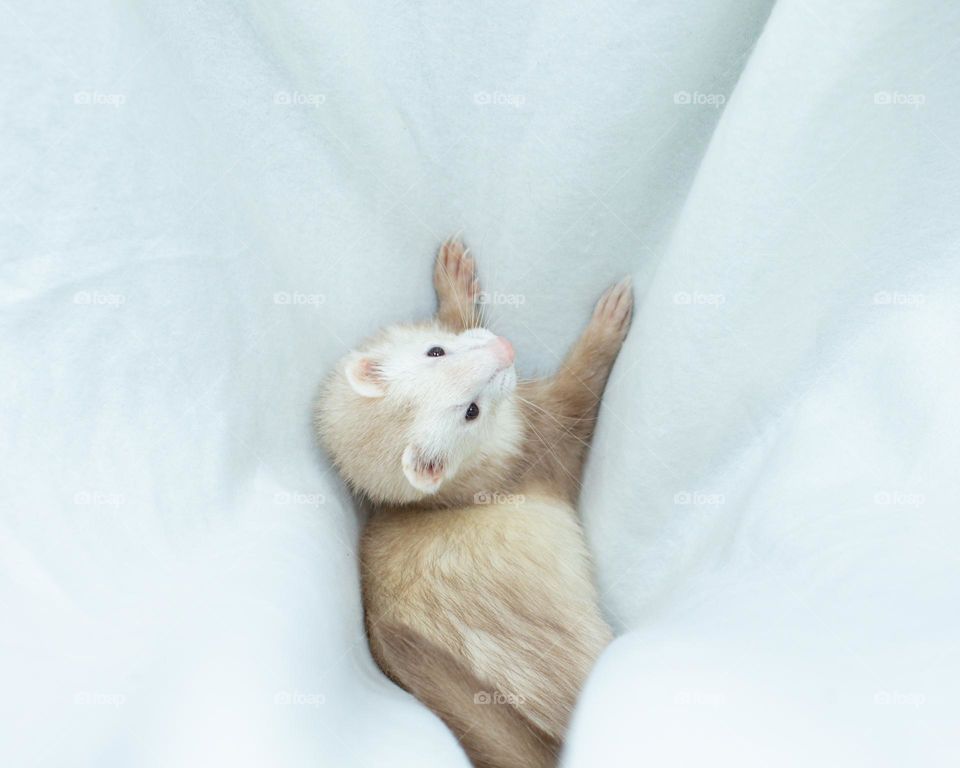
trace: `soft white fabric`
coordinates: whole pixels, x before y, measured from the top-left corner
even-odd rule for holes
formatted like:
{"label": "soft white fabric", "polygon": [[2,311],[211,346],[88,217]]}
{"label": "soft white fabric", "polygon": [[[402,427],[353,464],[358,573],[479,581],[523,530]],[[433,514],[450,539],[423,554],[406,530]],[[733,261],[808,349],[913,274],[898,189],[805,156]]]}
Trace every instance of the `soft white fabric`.
{"label": "soft white fabric", "polygon": [[442,238],[461,229],[478,256],[494,327],[515,342],[522,375],[549,371],[583,325],[600,290],[626,272],[636,277],[638,312],[606,397],[581,501],[608,617],[623,635],[600,661],[577,712],[564,765],[946,765],[957,753],[958,463],[960,115],[960,9],[948,1],[700,0],[584,4],[308,3],[301,0],[213,3],[15,3],[0,7],[0,334],[0,686],[0,761],[4,765],[465,766],[465,757],[437,719],[377,673],[364,643],[356,557],[358,515],[311,439],[308,410],[315,385],[334,360],[376,327],[431,311],[430,256]]}

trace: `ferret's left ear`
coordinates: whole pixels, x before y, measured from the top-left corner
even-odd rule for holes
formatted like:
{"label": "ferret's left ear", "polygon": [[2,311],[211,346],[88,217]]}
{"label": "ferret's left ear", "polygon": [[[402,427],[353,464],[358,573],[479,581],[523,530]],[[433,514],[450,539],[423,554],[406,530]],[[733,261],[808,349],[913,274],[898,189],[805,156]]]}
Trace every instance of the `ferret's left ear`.
{"label": "ferret's left ear", "polygon": [[353,390],[359,395],[369,398],[380,398],[386,393],[386,385],[379,366],[372,357],[354,351],[349,357],[346,364],[346,377]]}
{"label": "ferret's left ear", "polygon": [[434,493],[439,489],[444,480],[447,467],[446,461],[442,458],[426,456],[418,446],[410,444],[405,449],[401,458],[404,475],[414,488],[424,493]]}

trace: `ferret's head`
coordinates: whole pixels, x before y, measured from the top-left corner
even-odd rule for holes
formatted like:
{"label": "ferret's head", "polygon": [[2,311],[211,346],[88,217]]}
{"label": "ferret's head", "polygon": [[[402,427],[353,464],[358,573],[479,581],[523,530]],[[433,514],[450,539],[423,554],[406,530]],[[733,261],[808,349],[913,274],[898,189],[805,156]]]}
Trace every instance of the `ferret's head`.
{"label": "ferret's head", "polygon": [[519,437],[518,414],[513,397],[516,382],[513,347],[507,340],[479,327],[457,334],[432,323],[389,327],[341,360],[322,390],[316,404],[315,423],[321,439],[338,468],[354,489],[379,502],[400,503],[415,502],[435,493],[458,477],[482,468],[485,463],[501,461],[516,451]]}

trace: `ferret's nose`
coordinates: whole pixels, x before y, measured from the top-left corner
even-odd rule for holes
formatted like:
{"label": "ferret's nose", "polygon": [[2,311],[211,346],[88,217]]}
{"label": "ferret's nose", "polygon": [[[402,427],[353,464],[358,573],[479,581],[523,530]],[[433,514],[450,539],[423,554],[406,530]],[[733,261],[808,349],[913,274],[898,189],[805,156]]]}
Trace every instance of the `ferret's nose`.
{"label": "ferret's nose", "polygon": [[499,364],[505,368],[510,366],[513,362],[515,358],[515,352],[513,347],[509,340],[501,336],[497,336],[488,343],[493,351]]}

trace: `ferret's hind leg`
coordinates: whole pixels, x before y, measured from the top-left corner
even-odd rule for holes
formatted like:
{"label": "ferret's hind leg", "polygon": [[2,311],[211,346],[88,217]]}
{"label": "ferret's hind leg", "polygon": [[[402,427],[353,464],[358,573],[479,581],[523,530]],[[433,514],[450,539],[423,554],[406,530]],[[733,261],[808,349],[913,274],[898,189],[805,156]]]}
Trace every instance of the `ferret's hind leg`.
{"label": "ferret's hind leg", "polygon": [[441,323],[457,333],[481,325],[481,321],[476,302],[479,292],[479,284],[476,274],[475,262],[469,251],[458,238],[451,238],[442,245],[437,255],[435,263],[433,280],[438,299],[438,307],[437,318]]}
{"label": "ferret's hind leg", "polygon": [[381,665],[393,679],[437,714],[453,732],[476,768],[550,768],[555,765],[559,747],[559,743],[528,721],[509,702],[509,698],[481,681],[449,652],[409,628],[387,625],[377,627],[372,644]]}
{"label": "ferret's hind leg", "polygon": [[598,403],[611,369],[628,331],[632,316],[633,302],[631,279],[627,277],[606,291],[597,302],[591,320],[572,349],[555,377],[559,385],[568,387],[575,400],[581,399],[591,407]]}
{"label": "ferret's hind leg", "polygon": [[632,315],[633,301],[631,284],[629,276],[607,290],[599,300],[589,323],[554,376],[522,385],[517,391],[532,404],[526,415],[535,429],[533,438],[543,444],[533,451],[546,452],[547,460],[537,462],[531,476],[544,475],[553,486],[566,488],[569,499],[576,499],[586,452],[593,435],[602,395],[611,370],[628,331]]}
{"label": "ferret's hind leg", "polygon": [[553,397],[559,397],[566,415],[577,419],[577,436],[587,443],[591,439],[601,398],[610,373],[630,326],[633,307],[631,279],[627,277],[606,291],[597,302],[590,321],[552,380]]}

